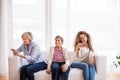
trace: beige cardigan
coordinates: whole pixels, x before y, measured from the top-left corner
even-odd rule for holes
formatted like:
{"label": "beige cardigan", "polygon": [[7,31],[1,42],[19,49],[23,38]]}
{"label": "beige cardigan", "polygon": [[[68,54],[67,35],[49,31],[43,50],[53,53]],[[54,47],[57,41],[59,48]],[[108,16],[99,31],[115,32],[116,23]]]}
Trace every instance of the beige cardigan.
{"label": "beige cardigan", "polygon": [[[50,47],[49,56],[48,63],[48,67],[46,68],[50,69],[53,59],[54,49],[55,51],[55,46],[51,46],[53,47]],[[63,53],[63,55],[65,59],[65,64],[70,65],[70,60],[69,55],[67,49],[66,49],[62,47]]]}

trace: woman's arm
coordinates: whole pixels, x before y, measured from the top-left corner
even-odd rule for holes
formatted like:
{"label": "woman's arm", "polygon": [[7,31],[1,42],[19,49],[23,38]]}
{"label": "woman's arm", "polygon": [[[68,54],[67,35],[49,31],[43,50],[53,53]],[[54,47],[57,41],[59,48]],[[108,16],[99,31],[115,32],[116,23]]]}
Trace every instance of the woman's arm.
{"label": "woman's arm", "polygon": [[63,51],[63,54],[65,58],[65,65],[64,63],[61,67],[63,73],[64,72],[68,69],[68,66],[70,66],[70,57],[68,52],[67,49],[63,48],[62,47]]}
{"label": "woman's arm", "polygon": [[62,72],[66,72],[66,70],[67,70],[69,65],[65,64],[61,66]]}
{"label": "woman's arm", "polygon": [[89,56],[89,64],[91,65],[95,64],[95,55],[93,51],[90,51]]}
{"label": "woman's arm", "polygon": [[22,58],[26,59],[25,55],[19,53],[16,55]]}
{"label": "woman's arm", "polygon": [[67,49],[63,48],[63,54],[65,58],[65,64],[70,65],[70,57],[68,52]]}
{"label": "woman's arm", "polygon": [[50,47],[49,52],[49,58],[48,56],[49,60],[48,58],[48,64],[46,72],[49,74],[51,73],[51,68],[49,67],[51,67],[53,55],[54,47]]}
{"label": "woman's arm", "polygon": [[28,55],[25,53],[24,53],[27,61],[30,63],[33,63],[37,61],[38,59],[42,54],[38,46],[36,45],[32,45],[34,46],[29,46],[31,47],[29,52]]}
{"label": "woman's arm", "polygon": [[20,54],[17,50],[13,49],[11,49],[11,50],[15,56],[18,56],[25,59],[26,57],[22,54]]}
{"label": "woman's arm", "polygon": [[53,57],[54,47],[50,47],[49,52],[49,56],[48,63],[48,67],[47,67],[49,70],[52,62]]}

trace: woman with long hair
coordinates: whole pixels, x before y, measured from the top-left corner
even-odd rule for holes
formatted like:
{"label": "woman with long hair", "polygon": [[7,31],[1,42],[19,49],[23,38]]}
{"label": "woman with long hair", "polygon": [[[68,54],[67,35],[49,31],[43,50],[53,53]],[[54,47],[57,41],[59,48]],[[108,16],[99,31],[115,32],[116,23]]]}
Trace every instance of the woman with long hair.
{"label": "woman with long hair", "polygon": [[74,53],[72,59],[73,60],[71,66],[71,68],[75,68],[82,69],[83,70],[83,74],[84,80],[94,80],[95,74],[95,59],[94,54],[92,54],[94,50],[93,49],[90,36],[87,32],[83,31],[79,31],[76,36],[75,42],[74,45]]}

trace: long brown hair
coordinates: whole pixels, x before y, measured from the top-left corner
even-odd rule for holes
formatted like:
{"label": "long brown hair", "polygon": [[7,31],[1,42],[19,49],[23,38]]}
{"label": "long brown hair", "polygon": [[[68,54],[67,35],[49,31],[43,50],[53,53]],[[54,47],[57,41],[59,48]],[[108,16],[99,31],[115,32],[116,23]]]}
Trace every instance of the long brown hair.
{"label": "long brown hair", "polygon": [[92,52],[93,50],[91,40],[90,36],[87,32],[83,31],[79,31],[76,36],[74,44],[74,52],[78,43],[81,43],[80,36],[82,34],[86,35],[87,37],[87,41],[88,47]]}

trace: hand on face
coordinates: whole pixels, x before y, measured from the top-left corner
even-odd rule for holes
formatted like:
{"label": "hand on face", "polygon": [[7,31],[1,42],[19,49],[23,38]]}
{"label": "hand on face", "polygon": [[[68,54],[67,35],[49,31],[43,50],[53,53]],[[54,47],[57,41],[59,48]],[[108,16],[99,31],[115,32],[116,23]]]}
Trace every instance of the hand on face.
{"label": "hand on face", "polygon": [[85,42],[81,43],[78,43],[76,47],[76,51],[77,51],[81,48],[87,46],[87,43]]}
{"label": "hand on face", "polygon": [[85,42],[81,43],[78,43],[79,48],[80,47],[84,47],[87,46],[87,43]]}

